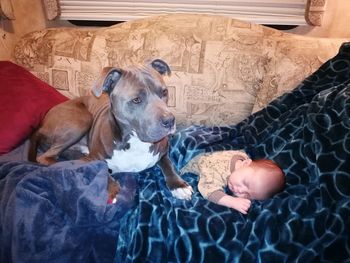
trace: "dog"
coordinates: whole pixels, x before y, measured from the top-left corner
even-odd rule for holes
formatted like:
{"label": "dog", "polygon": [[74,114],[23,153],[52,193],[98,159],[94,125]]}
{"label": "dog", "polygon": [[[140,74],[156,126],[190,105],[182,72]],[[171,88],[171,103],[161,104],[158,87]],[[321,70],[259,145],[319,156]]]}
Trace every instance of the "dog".
{"label": "dog", "polygon": [[[156,59],[143,65],[138,65],[125,68],[105,67],[92,89],[92,95],[83,96],[63,102],[50,109],[37,129],[30,138],[29,154],[28,159],[46,165],[50,165],[57,162],[59,156],[68,156],[68,159],[81,159],[86,161],[99,160],[105,160],[111,172],[139,172],[157,164],[162,170],[167,185],[173,196],[179,199],[190,199],[193,192],[193,188],[177,174],[168,156],[168,143],[169,135],[175,132],[176,127],[175,118],[167,106],[168,96],[168,90],[163,79],[164,75],[171,75],[171,70],[167,63],[160,59]],[[116,201],[121,186],[109,175],[108,184],[109,200]],[[44,149],[44,154],[37,156],[37,149]]]}

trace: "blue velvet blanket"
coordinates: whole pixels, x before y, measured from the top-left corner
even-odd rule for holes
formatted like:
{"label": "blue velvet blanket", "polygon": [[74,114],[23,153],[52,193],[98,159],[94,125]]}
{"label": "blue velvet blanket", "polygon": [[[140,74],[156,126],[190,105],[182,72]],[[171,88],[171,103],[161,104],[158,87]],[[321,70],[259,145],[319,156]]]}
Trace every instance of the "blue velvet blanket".
{"label": "blue velvet blanket", "polygon": [[253,158],[267,157],[276,161],[285,171],[287,184],[284,191],[266,201],[253,201],[249,214],[243,215],[236,211],[207,201],[197,191],[198,176],[189,172],[182,176],[195,190],[192,200],[187,201],[179,200],[172,197],[166,186],[159,167],[154,167],[140,173],[113,174],[122,184],[122,192],[116,205],[107,204],[106,184],[108,171],[105,163],[101,161],[84,164],[77,161],[67,161],[48,167],[26,162],[0,162],[0,262],[116,262],[338,262],[343,262],[350,259],[350,43],[345,43],[337,55],[329,61],[292,91],[271,102],[267,107],[234,126],[222,127],[207,127],[193,126],[179,132],[171,139],[170,157],[178,170],[198,153],[229,149],[243,149]]}
{"label": "blue velvet blanket", "polygon": [[113,262],[121,217],[135,204],[136,179],[134,174],[121,174],[117,175],[122,187],[121,195],[116,205],[107,205],[107,183],[108,169],[106,164],[101,161],[92,162],[88,164],[77,161],[66,161],[47,167],[25,162],[6,162],[0,164],[0,263],[15,262],[51,262],[69,263],[82,262]]}

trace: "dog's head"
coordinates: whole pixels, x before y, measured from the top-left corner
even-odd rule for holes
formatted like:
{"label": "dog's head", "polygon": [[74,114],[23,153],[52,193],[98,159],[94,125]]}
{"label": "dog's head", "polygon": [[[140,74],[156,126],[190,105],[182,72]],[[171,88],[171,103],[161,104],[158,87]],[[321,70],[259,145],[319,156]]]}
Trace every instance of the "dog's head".
{"label": "dog's head", "polygon": [[130,132],[135,132],[140,140],[147,142],[157,142],[175,131],[175,118],[167,106],[168,96],[168,90],[163,79],[163,75],[170,75],[171,71],[167,63],[160,59],[156,59],[142,66],[135,66],[123,69],[110,67],[104,68],[98,80],[92,90],[93,94],[98,97],[104,92],[109,94],[111,106],[111,110],[116,120],[120,126]]}

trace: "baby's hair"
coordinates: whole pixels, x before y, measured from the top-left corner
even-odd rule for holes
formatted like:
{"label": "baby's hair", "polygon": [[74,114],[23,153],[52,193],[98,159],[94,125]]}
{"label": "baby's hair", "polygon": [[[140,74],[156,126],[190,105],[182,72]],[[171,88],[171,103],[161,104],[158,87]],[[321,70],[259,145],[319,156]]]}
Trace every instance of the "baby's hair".
{"label": "baby's hair", "polygon": [[269,183],[268,186],[265,186],[266,194],[266,199],[270,198],[274,195],[280,192],[284,189],[285,183],[285,175],[283,171],[274,161],[267,159],[261,159],[257,160],[253,160],[251,164],[252,167],[256,169],[264,169],[264,171],[268,176],[273,177],[273,183]]}

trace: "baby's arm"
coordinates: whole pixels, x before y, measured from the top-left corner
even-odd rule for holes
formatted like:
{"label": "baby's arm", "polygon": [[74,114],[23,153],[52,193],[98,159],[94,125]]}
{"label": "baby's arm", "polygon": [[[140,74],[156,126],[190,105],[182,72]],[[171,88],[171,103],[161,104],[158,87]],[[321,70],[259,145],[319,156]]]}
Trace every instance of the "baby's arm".
{"label": "baby's arm", "polygon": [[239,197],[235,197],[227,194],[222,190],[216,190],[205,196],[204,197],[210,201],[229,208],[232,208],[246,215],[251,205],[251,200],[245,198]]}
{"label": "baby's arm", "polygon": [[227,175],[230,171],[230,166],[232,157],[232,153],[227,156],[221,156],[220,152],[200,157],[198,163],[199,180],[198,185],[198,189],[204,198],[212,202],[234,209],[246,215],[252,202],[248,199],[238,197],[234,197],[226,194],[224,190],[227,185]]}
{"label": "baby's arm", "polygon": [[222,205],[227,207],[232,208],[246,215],[251,205],[251,200],[243,198],[231,196],[226,194],[220,198],[217,202],[217,204]]}

